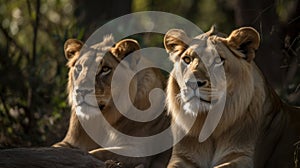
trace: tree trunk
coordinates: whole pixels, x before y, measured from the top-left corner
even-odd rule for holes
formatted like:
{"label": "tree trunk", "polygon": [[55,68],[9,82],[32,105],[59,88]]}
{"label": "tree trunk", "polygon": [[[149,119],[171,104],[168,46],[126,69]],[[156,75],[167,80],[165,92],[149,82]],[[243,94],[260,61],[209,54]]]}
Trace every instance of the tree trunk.
{"label": "tree trunk", "polygon": [[79,25],[84,28],[86,29],[85,38],[86,38],[92,34],[95,30],[107,22],[113,19],[129,13],[131,12],[132,1],[130,0],[121,0],[123,1],[115,0],[104,1],[98,0],[83,0],[85,1],[79,0],[74,0],[75,10],[75,15],[78,19]]}
{"label": "tree trunk", "polygon": [[282,33],[280,29],[278,16],[277,16],[275,7],[275,0],[266,0],[262,1],[256,0],[257,1],[241,0],[237,0],[234,7],[237,26],[251,26],[257,29],[261,36],[261,44],[256,55],[256,62],[265,75],[270,84],[275,88],[281,88],[282,86],[283,73],[280,69],[280,65],[283,57],[282,51],[283,47],[282,37],[278,36]]}
{"label": "tree trunk", "polygon": [[105,168],[105,164],[101,161],[96,159],[92,156],[87,153],[81,151],[77,149],[65,148],[16,148],[14,149],[10,149],[0,150],[0,167],[3,168],[54,168],[52,167],[59,168]]}

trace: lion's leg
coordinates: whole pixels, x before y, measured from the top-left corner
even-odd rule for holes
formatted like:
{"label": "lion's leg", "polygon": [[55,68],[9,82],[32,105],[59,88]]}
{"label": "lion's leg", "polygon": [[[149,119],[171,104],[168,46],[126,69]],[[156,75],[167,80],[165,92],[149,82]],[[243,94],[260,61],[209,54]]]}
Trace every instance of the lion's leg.
{"label": "lion's leg", "polygon": [[106,161],[105,162],[105,167],[108,168],[122,168],[125,166],[121,165],[123,164],[117,161],[112,160],[108,160]]}
{"label": "lion's leg", "polygon": [[166,168],[167,164],[168,165],[172,151],[171,149],[168,150],[152,158],[151,164],[150,168]]}
{"label": "lion's leg", "polygon": [[171,158],[167,167],[168,168],[196,168],[195,164],[190,161],[186,159],[182,156],[177,155],[173,154],[171,157]]}
{"label": "lion's leg", "polygon": [[61,147],[70,148],[74,148],[72,145],[67,142],[63,141],[56,143],[51,146],[52,147]]}
{"label": "lion's leg", "polygon": [[[150,162],[150,158],[129,157],[119,155],[104,149],[101,148],[90,151],[89,153],[98,159],[104,161],[109,161],[108,167],[110,166],[115,168],[116,164],[110,164],[113,162],[120,163],[116,166],[122,165],[122,167],[129,168],[133,168],[131,167],[138,168],[149,168]],[[112,160],[110,161],[108,160]]]}
{"label": "lion's leg", "polygon": [[240,167],[245,168],[251,168],[255,167],[253,165],[253,159],[251,157],[245,156],[241,156],[237,158],[236,158],[233,160],[227,161],[220,164],[218,164],[212,168],[242,168]]}

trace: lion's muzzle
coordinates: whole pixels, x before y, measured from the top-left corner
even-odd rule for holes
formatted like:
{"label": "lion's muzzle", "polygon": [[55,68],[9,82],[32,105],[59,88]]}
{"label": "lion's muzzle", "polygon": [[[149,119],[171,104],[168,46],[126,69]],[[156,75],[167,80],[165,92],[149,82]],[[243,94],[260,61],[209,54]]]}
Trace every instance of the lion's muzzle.
{"label": "lion's muzzle", "polygon": [[98,107],[97,101],[95,101],[96,99],[96,95],[95,97],[94,90],[92,89],[75,89],[74,92],[74,97],[73,97],[75,101],[76,106],[80,106],[84,104],[95,107]]}
{"label": "lion's muzzle", "polygon": [[208,82],[206,80],[200,81],[202,80],[198,80],[196,81],[188,81],[186,82],[186,86],[187,86],[194,90],[198,89],[200,87],[206,86]]}

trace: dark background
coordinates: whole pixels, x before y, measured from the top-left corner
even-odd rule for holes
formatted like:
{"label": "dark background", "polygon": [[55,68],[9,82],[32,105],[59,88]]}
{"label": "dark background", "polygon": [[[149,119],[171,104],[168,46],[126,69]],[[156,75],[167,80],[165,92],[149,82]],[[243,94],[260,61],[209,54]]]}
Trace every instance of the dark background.
{"label": "dark background", "polygon": [[294,105],[300,105],[300,73],[299,69],[300,61],[300,43],[299,39],[300,21],[300,5],[299,0],[175,0],[81,0],[0,0],[0,126],[0,148],[24,146],[47,146],[62,139],[67,129],[70,110],[67,102],[66,87],[68,70],[63,52],[64,41],[69,38],[76,38],[84,41],[98,28],[107,22],[122,15],[134,12],[151,10],[169,12],[183,17],[198,25],[202,30],[207,31],[214,23],[218,30],[228,34],[234,29],[243,26],[253,26],[260,32],[262,41],[255,60],[266,76],[269,82],[284,101]]}

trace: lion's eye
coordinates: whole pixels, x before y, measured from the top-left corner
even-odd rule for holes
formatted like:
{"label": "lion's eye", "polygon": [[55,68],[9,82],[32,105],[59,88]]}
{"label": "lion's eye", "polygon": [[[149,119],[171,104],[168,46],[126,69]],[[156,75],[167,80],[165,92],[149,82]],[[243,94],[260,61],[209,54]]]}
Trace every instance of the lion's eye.
{"label": "lion's eye", "polygon": [[223,65],[224,61],[224,58],[220,57],[216,57],[214,60],[214,63],[216,66]]}
{"label": "lion's eye", "polygon": [[111,68],[107,66],[103,66],[101,70],[101,74],[104,75],[106,75],[110,73],[111,69]]}
{"label": "lion's eye", "polygon": [[106,72],[110,70],[110,68],[106,66],[102,67],[102,71],[101,69],[102,72]]}
{"label": "lion's eye", "polygon": [[75,66],[75,68],[77,72],[81,72],[82,70],[82,66],[79,64]]}
{"label": "lion's eye", "polygon": [[185,56],[182,58],[183,60],[186,64],[190,64],[192,60],[190,57],[186,56]]}

